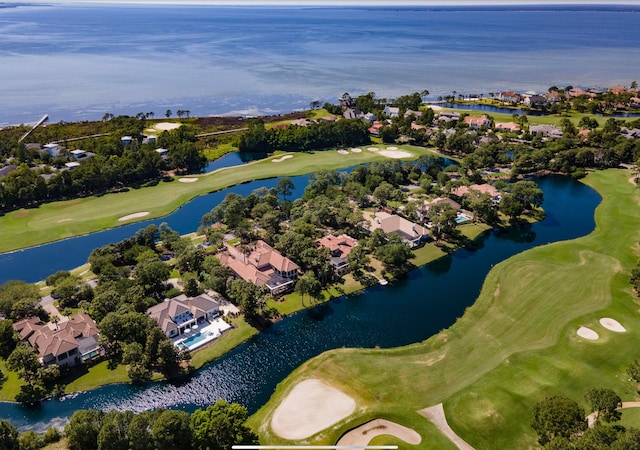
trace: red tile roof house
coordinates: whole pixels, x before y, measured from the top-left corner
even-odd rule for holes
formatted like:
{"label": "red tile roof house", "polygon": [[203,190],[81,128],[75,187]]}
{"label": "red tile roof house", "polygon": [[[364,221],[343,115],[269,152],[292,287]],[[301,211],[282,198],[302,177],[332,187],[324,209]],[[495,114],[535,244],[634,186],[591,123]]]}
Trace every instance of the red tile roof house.
{"label": "red tile roof house", "polygon": [[156,320],[163,331],[170,339],[185,332],[186,329],[190,329],[193,325],[212,320],[220,315],[220,302],[207,294],[201,294],[196,297],[190,297],[182,294],[152,307],[147,310],[147,315]]}
{"label": "red tile roof house", "polygon": [[485,115],[479,117],[473,116],[465,116],[464,121],[470,128],[477,129],[481,128],[483,126],[489,127],[491,123],[490,119]]}
{"label": "red tile roof house", "polygon": [[220,262],[231,269],[237,276],[259,287],[266,286],[272,295],[278,295],[293,289],[300,267],[261,240],[251,243],[247,252],[243,253],[238,246],[227,245],[226,251],[218,254]]}
{"label": "red tile roof house", "polygon": [[376,229],[380,228],[386,233],[394,233],[398,235],[412,248],[417,247],[425,241],[429,235],[428,229],[403,218],[397,215],[392,215],[385,212],[377,212],[372,219],[367,212],[364,217],[370,222],[369,231],[372,232]]}
{"label": "red tile roof house", "polygon": [[514,122],[496,122],[495,125],[495,130],[498,131],[516,132],[520,132],[522,127],[518,124]]}
{"label": "red tile roof house", "polygon": [[68,320],[63,322],[42,324],[37,316],[24,319],[13,324],[13,328],[20,336],[20,340],[26,340],[37,352],[41,364],[47,366],[55,364],[60,367],[73,367],[100,355],[101,349],[98,342],[99,330],[95,322],[90,316],[84,313],[79,313]]}
{"label": "red tile roof house", "polygon": [[369,133],[377,136],[379,133],[380,128],[382,128],[384,124],[378,121],[374,121],[373,125],[368,129]]}
{"label": "red tile roof house", "polygon": [[338,236],[329,235],[319,239],[314,242],[317,248],[321,247],[325,247],[329,249],[331,255],[330,262],[334,268],[335,273],[340,276],[348,272],[347,257],[353,248],[358,245],[358,241],[355,239],[345,234],[342,234]]}
{"label": "red tile roof house", "polygon": [[461,186],[455,189],[451,193],[461,198],[465,196],[471,190],[487,194],[491,197],[494,204],[499,203],[501,199],[501,195],[499,191],[493,186],[489,184],[475,184],[468,186]]}

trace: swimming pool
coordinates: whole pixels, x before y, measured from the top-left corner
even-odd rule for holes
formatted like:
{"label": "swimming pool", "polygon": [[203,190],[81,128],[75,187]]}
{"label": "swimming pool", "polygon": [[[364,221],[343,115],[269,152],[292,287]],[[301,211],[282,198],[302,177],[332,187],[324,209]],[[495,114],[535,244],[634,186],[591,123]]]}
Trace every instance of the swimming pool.
{"label": "swimming pool", "polygon": [[458,224],[461,223],[471,220],[472,219],[468,216],[464,214],[459,214],[457,218],[456,217],[456,221]]}
{"label": "swimming pool", "polygon": [[178,343],[178,347],[183,349],[187,348],[191,349],[197,346],[196,344],[200,343],[208,337],[209,337],[208,332],[207,334],[203,334],[200,332],[197,333],[183,340]]}

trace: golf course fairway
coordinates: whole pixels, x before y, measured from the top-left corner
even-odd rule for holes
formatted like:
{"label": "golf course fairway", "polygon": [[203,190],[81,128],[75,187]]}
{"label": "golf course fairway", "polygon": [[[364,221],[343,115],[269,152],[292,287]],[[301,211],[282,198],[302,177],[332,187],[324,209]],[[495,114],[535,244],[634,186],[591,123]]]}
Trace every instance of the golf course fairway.
{"label": "golf course fairway", "polygon": [[[434,425],[417,412],[442,402],[449,426],[475,449],[518,448],[536,448],[536,436],[529,424],[533,405],[548,396],[559,395],[574,399],[588,412],[584,394],[591,388],[612,388],[624,401],[635,400],[636,385],[629,380],[626,368],[640,352],[637,345],[640,328],[639,302],[632,291],[628,275],[638,261],[640,234],[640,191],[630,182],[631,172],[622,168],[589,173],[584,182],[598,191],[603,199],[595,213],[596,229],[585,237],[536,247],[495,265],[488,275],[477,300],[454,325],[423,342],[393,349],[339,349],[324,353],[306,362],[279,385],[269,402],[250,418],[249,424],[261,437],[261,443],[271,445],[293,443],[278,436],[271,427],[272,415],[297,384],[306,379],[316,379],[339,390],[356,401],[356,412],[332,426],[296,443],[334,445],[345,432],[375,418],[386,419],[417,431],[423,439],[419,445],[410,445],[393,437],[379,436],[370,445],[395,444],[402,448],[431,449],[456,448]],[[615,332],[603,327],[599,318],[613,318],[624,326],[627,332]],[[598,332],[598,340],[589,340],[576,335],[582,325]]]}

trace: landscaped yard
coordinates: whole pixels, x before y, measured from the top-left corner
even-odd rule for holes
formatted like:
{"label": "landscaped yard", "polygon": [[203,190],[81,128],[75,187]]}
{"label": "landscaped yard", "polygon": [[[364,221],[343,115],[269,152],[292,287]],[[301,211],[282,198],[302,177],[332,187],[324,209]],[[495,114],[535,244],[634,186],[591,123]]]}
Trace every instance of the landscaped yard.
{"label": "landscaped yard", "polygon": [[[306,440],[304,444],[335,444],[342,433],[373,417],[395,418],[396,422],[420,431],[423,439],[420,448],[439,448],[440,432],[425,426],[426,421],[416,411],[442,402],[450,425],[463,438],[477,449],[528,448],[535,446],[535,435],[529,424],[533,405],[550,394],[571,397],[587,410],[584,392],[593,387],[611,387],[626,401],[636,398],[636,386],[629,382],[625,369],[637,355],[637,336],[640,331],[638,301],[632,296],[628,274],[637,261],[640,236],[640,193],[629,181],[629,171],[613,169],[590,174],[584,181],[602,194],[603,201],[596,211],[596,230],[589,235],[575,240],[540,246],[511,258],[495,266],[488,275],[479,298],[454,325],[424,342],[394,349],[341,349],[327,352],[305,363],[279,385],[271,400],[250,419],[250,425],[259,431],[264,445],[287,442],[272,433],[269,427],[271,414],[290,389],[303,378],[319,378],[342,390],[356,400],[359,412],[333,429]],[[627,333],[615,333],[602,328],[597,320],[603,317],[613,317],[626,327]],[[598,330],[600,340],[588,341],[578,337],[576,331],[582,325]]]}

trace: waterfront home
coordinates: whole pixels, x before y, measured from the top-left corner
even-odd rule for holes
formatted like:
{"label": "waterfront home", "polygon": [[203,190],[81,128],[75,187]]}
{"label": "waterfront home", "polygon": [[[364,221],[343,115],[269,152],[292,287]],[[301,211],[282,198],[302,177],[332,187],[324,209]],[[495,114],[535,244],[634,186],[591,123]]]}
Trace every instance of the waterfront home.
{"label": "waterfront home", "polygon": [[247,246],[240,245],[234,246],[227,243],[225,251],[217,255],[222,265],[230,268],[238,277],[259,287],[264,286],[268,288],[271,295],[278,295],[293,289],[300,267],[267,244],[261,239]]}
{"label": "waterfront home", "polygon": [[54,323],[43,324],[38,317],[24,319],[13,324],[13,328],[22,340],[29,343],[37,352],[39,361],[43,366],[56,365],[60,367],[73,367],[101,355],[101,350],[98,339],[99,335],[99,330],[95,322],[88,314],[79,313],[69,319]]}
{"label": "waterfront home", "polygon": [[519,103],[522,99],[522,97],[519,93],[512,91],[503,91],[505,92],[500,92],[494,97],[498,100],[505,103],[515,104]]}
{"label": "waterfront home", "polygon": [[204,292],[196,297],[189,297],[184,294],[168,299],[161,303],[152,307],[147,310],[147,315],[156,320],[163,331],[169,338],[177,336],[199,324],[205,322],[209,322],[220,315],[220,302]]}
{"label": "waterfront home", "polygon": [[550,138],[559,138],[563,136],[563,133],[561,129],[552,125],[544,125],[530,125],[529,129],[531,136],[540,136]]}
{"label": "waterfront home", "polygon": [[547,104],[547,100],[544,96],[538,95],[532,95],[525,97],[525,98],[523,102],[527,107],[530,107],[537,108],[545,106]]}
{"label": "waterfront home", "polygon": [[314,243],[317,248],[324,247],[329,249],[331,255],[330,262],[333,267],[336,274],[340,276],[348,272],[347,258],[353,248],[358,245],[358,241],[355,239],[345,234],[342,234],[338,236],[329,235],[316,240]]}
{"label": "waterfront home", "polygon": [[452,207],[456,211],[460,210],[461,206],[459,203],[452,199],[447,197],[439,197],[429,201],[425,200],[422,208],[418,212],[422,217],[426,217],[430,209],[431,208],[436,205],[445,203]]}
{"label": "waterfront home", "polygon": [[368,220],[369,224],[368,231],[372,232],[378,228],[382,229],[385,233],[393,233],[398,235],[412,248],[419,246],[428,238],[429,234],[428,229],[412,222],[397,215],[384,212],[375,212],[374,217],[370,217],[368,213],[363,216]]}

